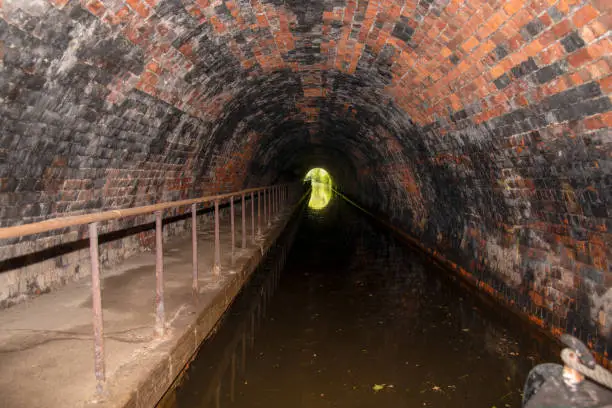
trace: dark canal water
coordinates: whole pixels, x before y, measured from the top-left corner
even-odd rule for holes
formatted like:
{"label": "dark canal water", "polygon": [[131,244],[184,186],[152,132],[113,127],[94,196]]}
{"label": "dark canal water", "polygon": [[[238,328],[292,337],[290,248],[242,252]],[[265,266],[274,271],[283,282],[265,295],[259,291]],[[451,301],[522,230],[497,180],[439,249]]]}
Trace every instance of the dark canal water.
{"label": "dark canal water", "polygon": [[520,407],[522,387],[529,370],[542,359],[556,361],[551,345],[508,316],[475,298],[417,252],[408,248],[339,198],[334,198],[328,207],[321,211],[306,210],[283,272],[276,267],[283,255],[270,259],[264,269],[257,273],[226,315],[216,334],[204,344],[174,396],[176,407],[305,407]]}

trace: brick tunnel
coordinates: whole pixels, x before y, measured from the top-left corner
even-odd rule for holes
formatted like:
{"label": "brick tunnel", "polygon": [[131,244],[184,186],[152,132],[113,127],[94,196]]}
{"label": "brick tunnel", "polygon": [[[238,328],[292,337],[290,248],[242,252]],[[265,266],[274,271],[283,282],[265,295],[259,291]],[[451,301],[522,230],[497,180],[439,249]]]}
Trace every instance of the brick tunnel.
{"label": "brick tunnel", "polygon": [[[438,261],[508,306],[521,297],[521,311],[536,325],[556,335],[566,332],[578,333],[605,362],[611,337],[612,182],[611,21],[612,2],[604,0],[287,0],[0,0],[0,227],[8,227],[56,218],[186,199],[279,183],[300,181],[311,167],[327,168],[342,193],[413,240]],[[28,260],[33,254],[86,237],[86,230],[75,228],[0,242],[0,304],[6,309],[86,275],[80,257],[51,257],[47,268]],[[152,234],[139,232],[102,249],[102,263],[125,258],[151,245]],[[115,229],[132,229],[138,221],[116,222]]]}

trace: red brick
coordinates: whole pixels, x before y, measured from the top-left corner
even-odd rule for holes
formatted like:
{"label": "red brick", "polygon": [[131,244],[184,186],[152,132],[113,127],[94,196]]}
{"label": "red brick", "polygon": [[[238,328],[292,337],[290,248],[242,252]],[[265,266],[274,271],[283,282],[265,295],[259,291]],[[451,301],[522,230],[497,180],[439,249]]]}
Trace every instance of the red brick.
{"label": "red brick", "polygon": [[612,2],[609,1],[611,0],[591,0],[592,4],[598,9],[602,12],[612,12]]}
{"label": "red brick", "polygon": [[519,30],[533,19],[534,16],[527,10],[523,9],[516,13],[510,21],[514,24],[516,29]]}
{"label": "red brick", "polygon": [[96,0],[87,0],[85,4],[85,7],[93,14],[99,17],[103,14],[106,10],[104,6],[100,1]]}
{"label": "red brick", "polygon": [[153,62],[148,63],[146,69],[153,72],[158,75],[162,72],[161,67],[156,62],[152,61]]}
{"label": "red brick", "polygon": [[553,20],[552,19],[548,13],[546,13],[541,16],[540,16],[539,20],[543,23],[545,27],[549,27],[553,24]]}
{"label": "red brick", "polygon": [[596,43],[580,49],[568,57],[568,61],[572,67],[580,67],[586,63],[596,59],[600,57],[606,53],[606,49],[609,42],[610,41],[605,39]]}
{"label": "red brick", "polygon": [[591,74],[591,78],[596,79],[603,77],[611,72],[609,64],[605,60],[601,59],[601,60],[595,62],[584,67],[583,69]]}
{"label": "red brick", "polygon": [[521,35],[517,34],[508,40],[508,47],[509,47],[511,51],[515,51],[521,48],[525,42],[524,38]]}
{"label": "red brick", "polygon": [[595,116],[588,118],[584,120],[584,124],[587,129],[592,130],[608,127],[612,125],[612,112],[606,112],[608,113],[599,114]]}
{"label": "red brick", "polygon": [[511,1],[507,1],[503,8],[509,16],[515,13],[520,9],[522,8],[524,4],[524,0],[509,0]]}
{"label": "red brick", "polygon": [[142,17],[144,18],[148,17],[150,12],[148,8],[139,0],[125,0],[128,5]]}
{"label": "red brick", "polygon": [[599,82],[601,88],[603,92],[608,94],[612,92],[612,75],[602,78]]}
{"label": "red brick", "polygon": [[256,18],[257,18],[258,25],[261,27],[269,27],[269,24],[267,19],[265,15],[261,14],[257,14]]}
{"label": "red brick", "polygon": [[543,48],[542,44],[538,40],[534,40],[523,48],[523,52],[526,56],[531,57],[532,57],[538,54]]}
{"label": "red brick", "polygon": [[540,65],[548,65],[560,59],[565,55],[565,51],[563,47],[558,43],[551,46],[541,53],[538,58]]}
{"label": "red brick", "polygon": [[465,51],[469,52],[479,44],[479,41],[475,38],[477,37],[471,36],[462,46],[462,47]]}
{"label": "red brick", "polygon": [[565,19],[558,23],[551,28],[554,33],[559,39],[563,37],[567,34],[572,30],[571,24],[569,20]]}
{"label": "red brick", "polygon": [[573,73],[569,75],[569,80],[574,86],[578,86],[590,80],[590,76],[588,76],[588,73],[582,73],[582,75],[579,73]]}
{"label": "red brick", "polygon": [[585,24],[599,16],[599,12],[589,4],[587,4],[575,13],[572,19],[575,26],[579,28],[585,25]]}
{"label": "red brick", "polygon": [[141,79],[140,81],[145,84],[147,84],[153,87],[157,85],[159,79],[158,76],[149,71],[142,73]]}

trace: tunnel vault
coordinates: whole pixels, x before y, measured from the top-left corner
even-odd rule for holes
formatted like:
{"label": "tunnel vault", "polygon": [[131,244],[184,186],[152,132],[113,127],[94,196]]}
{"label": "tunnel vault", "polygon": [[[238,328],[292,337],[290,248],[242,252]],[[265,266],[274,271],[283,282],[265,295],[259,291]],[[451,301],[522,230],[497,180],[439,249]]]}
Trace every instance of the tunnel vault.
{"label": "tunnel vault", "polygon": [[[0,4],[0,222],[5,226],[102,209],[121,208],[301,178],[308,168],[321,166],[331,170],[339,187],[367,207],[387,216],[463,274],[479,280],[479,285],[529,312],[533,321],[558,331],[610,334],[611,185],[610,140],[611,112],[610,3],[604,0],[417,1],[405,0],[220,1],[198,0],[3,0]],[[0,272],[0,301],[39,291],[60,280],[78,275],[77,260],[55,262],[61,273],[41,279],[39,272],[9,271]],[[35,237],[32,241],[4,243],[0,248],[3,260],[86,235],[82,231],[65,231],[61,236]]]}

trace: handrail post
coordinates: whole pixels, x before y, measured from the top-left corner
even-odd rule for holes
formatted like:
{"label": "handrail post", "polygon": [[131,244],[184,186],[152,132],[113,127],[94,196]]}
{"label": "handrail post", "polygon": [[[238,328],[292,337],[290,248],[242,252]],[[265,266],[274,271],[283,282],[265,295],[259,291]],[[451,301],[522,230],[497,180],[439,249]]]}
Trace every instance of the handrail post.
{"label": "handrail post", "polygon": [[251,226],[252,238],[252,242],[255,243],[255,220],[254,201],[254,193],[252,192],[250,193],[251,207]]}
{"label": "handrail post", "polygon": [[258,208],[257,215],[258,220],[257,225],[257,235],[260,236],[261,234],[261,190],[258,190],[258,194],[257,205]]}
{"label": "handrail post", "polygon": [[234,196],[231,196],[230,198],[231,228],[231,256],[232,264],[234,263],[235,247],[235,213],[234,200]]}
{"label": "handrail post", "polygon": [[165,328],[164,292],[163,271],[163,248],[162,211],[155,211],[156,237],[156,320],[155,331],[158,336],[163,336]]}
{"label": "handrail post", "polygon": [[215,238],[214,259],[213,274],[219,276],[221,271],[220,238],[219,211],[219,200],[215,200],[214,205],[215,229]]}
{"label": "handrail post", "polygon": [[245,197],[245,193],[242,193],[241,198],[241,220],[242,228],[241,226],[242,236],[242,241],[241,245],[242,249],[246,249],[247,244],[246,243],[246,216]]}
{"label": "handrail post", "polygon": [[267,226],[268,220],[268,215],[267,210],[268,206],[266,196],[267,188],[264,188],[263,193],[263,206],[264,220],[264,224],[266,224]]}
{"label": "handrail post", "polygon": [[267,226],[270,227],[271,225],[271,188],[268,193],[267,202]]}
{"label": "handrail post", "polygon": [[195,203],[191,205],[192,221],[192,288],[193,294],[196,299],[199,294],[198,269],[198,253],[197,230],[197,204]]}
{"label": "handrail post", "polygon": [[100,271],[99,266],[99,256],[97,222],[89,224],[90,257],[91,265],[92,293],[93,328],[94,334],[94,370],[97,383],[96,387],[98,394],[102,394],[104,388],[105,378],[105,360],[103,331],[104,333],[101,297]]}

